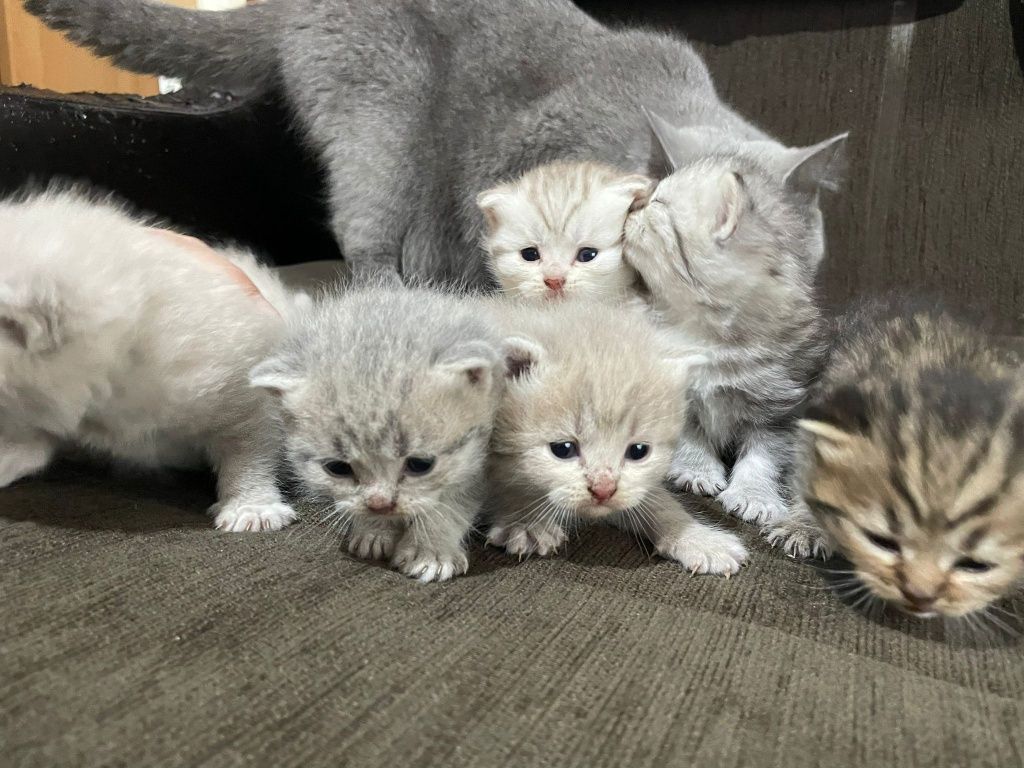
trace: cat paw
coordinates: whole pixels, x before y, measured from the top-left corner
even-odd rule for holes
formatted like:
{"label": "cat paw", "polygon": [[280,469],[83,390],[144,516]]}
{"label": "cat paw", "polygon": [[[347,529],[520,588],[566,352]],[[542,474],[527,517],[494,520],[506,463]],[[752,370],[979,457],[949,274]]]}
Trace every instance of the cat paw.
{"label": "cat paw", "polygon": [[727,512],[745,521],[767,526],[772,524],[786,516],[787,508],[782,499],[775,493],[730,486],[717,495],[717,499]]}
{"label": "cat paw", "polygon": [[443,553],[416,546],[399,544],[391,563],[401,573],[422,583],[441,582],[447,581],[458,575],[466,573],[468,569],[468,558],[465,552],[461,550]]}
{"label": "cat paw", "polygon": [[352,532],[348,544],[348,552],[355,557],[366,560],[383,560],[390,559],[394,553],[397,542],[398,536],[396,531],[384,529]]}
{"label": "cat paw", "polygon": [[0,488],[4,488],[19,480],[34,474],[44,469],[51,459],[53,452],[51,447],[43,443],[26,445],[19,444],[15,445],[0,443]]}
{"label": "cat paw", "polygon": [[693,574],[711,574],[729,576],[737,572],[748,558],[748,552],[738,537],[728,532],[702,525],[688,528],[684,534],[656,542],[656,551],[663,557],[680,563]]}
{"label": "cat paw", "polygon": [[296,519],[296,512],[288,505],[281,502],[258,503],[239,501],[231,501],[213,505],[210,509],[210,514],[214,516],[214,525],[217,530],[232,532],[247,532],[276,531],[282,529]]}
{"label": "cat paw", "polygon": [[504,547],[508,554],[522,557],[536,554],[543,557],[555,553],[568,538],[561,526],[530,526],[518,524],[507,526],[494,526],[488,534],[487,543],[499,547]]}
{"label": "cat paw", "polygon": [[818,558],[826,560],[833,554],[833,547],[830,539],[821,529],[814,525],[806,522],[790,520],[784,520],[765,529],[764,535],[769,544],[782,550],[787,556],[799,559]]}
{"label": "cat paw", "polygon": [[712,468],[704,468],[700,470],[676,462],[671,468],[668,477],[675,487],[686,492],[709,497],[714,497],[726,489],[727,483],[724,471]]}

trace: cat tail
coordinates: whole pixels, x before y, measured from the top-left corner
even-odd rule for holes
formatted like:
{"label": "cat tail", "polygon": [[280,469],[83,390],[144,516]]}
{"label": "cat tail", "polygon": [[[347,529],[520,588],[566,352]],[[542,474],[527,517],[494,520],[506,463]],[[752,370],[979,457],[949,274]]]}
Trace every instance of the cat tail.
{"label": "cat tail", "polygon": [[24,8],[52,28],[63,32],[68,39],[112,60],[118,66],[142,74],[171,76],[221,85],[259,84],[272,78],[277,70],[270,34],[274,27],[273,16],[280,6],[276,3],[259,3],[228,11],[195,11],[152,0],[24,0]]}

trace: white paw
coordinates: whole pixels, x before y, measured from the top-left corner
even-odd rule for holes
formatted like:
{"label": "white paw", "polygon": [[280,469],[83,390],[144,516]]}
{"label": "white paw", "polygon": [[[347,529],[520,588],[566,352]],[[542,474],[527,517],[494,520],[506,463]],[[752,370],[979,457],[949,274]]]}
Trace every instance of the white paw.
{"label": "white paw", "polygon": [[782,549],[785,554],[793,558],[804,559],[813,557],[825,560],[832,556],[833,548],[830,538],[818,527],[806,522],[790,520],[784,520],[764,530],[766,539],[772,546]]}
{"label": "white paw", "polygon": [[296,513],[290,506],[282,502],[259,503],[238,501],[214,504],[209,511],[214,517],[215,529],[231,532],[245,532],[278,531],[296,519]]}
{"label": "white paw", "polygon": [[348,552],[358,558],[369,560],[382,560],[391,558],[396,546],[398,536],[396,531],[384,529],[357,531],[352,534],[348,543]]}
{"label": "white paw", "polygon": [[534,554],[545,556],[556,553],[560,546],[565,543],[567,537],[561,526],[555,525],[530,525],[514,524],[509,526],[494,526],[488,534],[487,543],[495,546],[504,547],[508,554],[519,556],[520,558]]}
{"label": "white paw", "polygon": [[686,492],[711,497],[716,496],[726,488],[727,484],[726,477],[723,469],[719,467],[692,467],[676,459],[669,471],[668,477],[675,487]]}
{"label": "white paw", "polygon": [[12,445],[0,442],[0,488],[6,487],[23,478],[40,471],[48,464],[52,455],[52,449],[48,446],[43,444],[31,445]]}
{"label": "white paw", "polygon": [[443,553],[416,547],[415,545],[400,545],[391,561],[393,566],[405,575],[424,583],[448,581],[457,575],[465,574],[468,569],[468,558],[465,552],[461,550]]}
{"label": "white paw", "polygon": [[728,532],[702,525],[696,525],[688,528],[685,533],[676,537],[663,539],[656,543],[656,551],[667,559],[677,561],[694,574],[712,574],[729,576],[737,572],[748,557],[748,552],[738,537]]}
{"label": "white paw", "polygon": [[753,489],[738,487],[733,484],[719,494],[717,499],[727,512],[746,521],[763,525],[769,525],[785,517],[787,513],[787,508],[783,500],[774,492],[761,489]]}

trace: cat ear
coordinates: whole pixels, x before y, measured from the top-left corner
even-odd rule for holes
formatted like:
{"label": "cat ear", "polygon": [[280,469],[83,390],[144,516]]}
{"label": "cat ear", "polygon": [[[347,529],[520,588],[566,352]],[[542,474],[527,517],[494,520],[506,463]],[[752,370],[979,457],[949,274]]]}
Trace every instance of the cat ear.
{"label": "cat ear", "polygon": [[60,313],[55,305],[44,302],[36,302],[29,304],[5,300],[0,295],[0,338],[7,342],[28,352],[37,354],[54,350],[61,344],[62,338]]}
{"label": "cat ear", "polygon": [[292,368],[286,361],[279,358],[271,358],[259,364],[252,369],[249,376],[250,386],[264,390],[278,398],[294,391],[303,382],[303,377]]}
{"label": "cat ear", "polygon": [[488,232],[493,232],[498,226],[501,220],[501,212],[509,196],[508,188],[504,185],[490,189],[479,194],[476,199],[476,203],[484,217]]}
{"label": "cat ear", "polygon": [[459,343],[443,353],[438,359],[435,367],[439,373],[460,385],[468,384],[472,387],[490,388],[496,357],[492,347],[482,342],[474,342]]}
{"label": "cat ear", "polygon": [[735,233],[744,212],[749,204],[747,192],[742,178],[737,173],[729,172],[721,175],[717,182],[711,182],[705,196],[705,210],[712,237],[719,243],[726,241]]}
{"label": "cat ear", "polygon": [[815,437],[815,449],[820,456],[829,461],[840,463],[849,457],[853,445],[869,428],[868,414],[869,404],[868,400],[862,392],[851,386],[847,386],[830,393],[827,400],[809,406],[802,419],[798,421],[798,426]]}
{"label": "cat ear", "polygon": [[645,107],[641,108],[650,127],[654,138],[672,169],[675,170],[708,153],[708,135],[706,130],[692,127],[677,127],[661,116]]}
{"label": "cat ear", "polygon": [[508,337],[503,344],[503,354],[505,363],[506,379],[517,380],[527,377],[532,373],[543,358],[544,353],[541,346],[528,338],[520,337]]}
{"label": "cat ear", "polygon": [[609,189],[617,194],[621,194],[631,200],[629,211],[632,212],[643,208],[649,200],[655,186],[654,180],[647,176],[640,174],[633,174],[619,178],[610,184]]}
{"label": "cat ear", "polygon": [[785,164],[783,168],[783,178],[785,186],[792,191],[813,196],[822,188],[834,191],[839,189],[845,167],[845,145],[850,133],[846,132],[809,147],[787,150]]}

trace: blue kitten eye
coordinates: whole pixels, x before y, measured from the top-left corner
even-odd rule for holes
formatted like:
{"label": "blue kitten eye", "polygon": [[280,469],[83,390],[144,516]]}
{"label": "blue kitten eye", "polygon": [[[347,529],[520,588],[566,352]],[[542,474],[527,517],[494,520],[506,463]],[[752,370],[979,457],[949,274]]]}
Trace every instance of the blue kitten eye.
{"label": "blue kitten eye", "polygon": [[592,261],[598,254],[598,250],[590,247],[584,247],[579,250],[576,257],[576,260],[584,263]]}
{"label": "blue kitten eye", "polygon": [[901,552],[901,548],[898,542],[893,539],[876,534],[864,529],[863,532],[868,540],[877,547],[888,552],[899,554]]}
{"label": "blue kitten eye", "polygon": [[995,565],[967,557],[962,557],[956,561],[955,566],[957,569],[973,573],[984,573],[993,569]]}
{"label": "blue kitten eye", "polygon": [[334,477],[354,477],[354,471],[351,465],[347,462],[335,459],[323,461],[321,465],[325,472]]}
{"label": "blue kitten eye", "polygon": [[525,261],[531,262],[538,261],[540,257],[539,249],[532,247],[521,249],[520,254]]}
{"label": "blue kitten eye", "polygon": [[632,461],[639,461],[645,458],[650,453],[650,445],[639,443],[629,446],[626,453],[626,458]]}
{"label": "blue kitten eye", "polygon": [[405,460],[404,467],[406,473],[412,475],[424,475],[430,472],[434,466],[435,462],[435,458],[409,457]]}
{"label": "blue kitten eye", "polygon": [[563,442],[555,442],[548,444],[553,455],[558,458],[564,460],[570,459],[578,456],[578,445],[574,442],[567,441]]}

